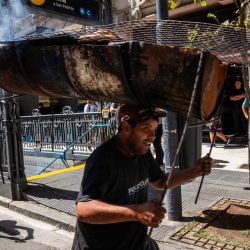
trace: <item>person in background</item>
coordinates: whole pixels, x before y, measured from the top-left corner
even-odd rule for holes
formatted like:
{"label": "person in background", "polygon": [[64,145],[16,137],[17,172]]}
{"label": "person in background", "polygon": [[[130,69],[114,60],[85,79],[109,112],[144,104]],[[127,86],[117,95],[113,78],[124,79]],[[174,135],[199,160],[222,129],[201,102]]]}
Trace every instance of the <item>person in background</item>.
{"label": "person in background", "polygon": [[84,103],[80,103],[77,107],[77,112],[81,112],[79,113],[84,112],[84,108],[86,104]]}
{"label": "person in background", "polygon": [[84,113],[89,113],[98,112],[98,105],[94,102],[96,101],[88,100],[87,99],[87,103],[84,107]]}
{"label": "person in background", "polygon": [[239,79],[237,80],[236,80],[234,84],[234,88],[231,91],[230,95],[230,99],[232,106],[232,113],[234,122],[235,136],[238,136],[246,134],[247,130],[247,126],[245,118],[242,112],[242,107],[243,99],[245,98],[245,94],[244,89],[242,85],[242,83]]}
{"label": "person in background", "polygon": [[246,96],[242,104],[242,110],[244,115],[247,120],[248,118],[248,102]]}
{"label": "person in background", "polygon": [[110,110],[109,108],[110,114],[110,118],[111,118],[110,120],[115,133],[119,132],[118,131],[118,128],[117,123],[118,125],[117,116],[117,115],[119,111],[119,109],[122,104],[123,103],[112,103],[110,106]]}
{"label": "person in background", "polygon": [[121,104],[119,103],[112,103],[110,106],[110,113],[111,117],[114,117],[118,108]]}
{"label": "person in background", "polygon": [[87,100],[87,103],[84,107],[84,114],[85,112],[84,119],[87,125],[88,123],[88,129],[92,128],[92,130],[88,132],[85,136],[85,141],[86,149],[89,151],[93,151],[93,148],[98,138],[98,132],[95,127],[94,129],[93,126],[98,120],[99,122],[99,116],[94,114],[87,114],[90,113],[94,113],[99,111],[98,108],[99,108],[95,101],[91,100]]}
{"label": "person in background", "polygon": [[43,103],[39,103],[39,108],[38,108],[41,115],[43,115],[47,112],[45,112],[44,104]]}
{"label": "person in background", "polygon": [[[138,250],[151,249],[148,245],[155,245],[154,249],[158,249],[157,244],[151,238],[147,238],[147,227],[158,227],[163,219],[166,210],[161,205],[158,198],[147,202],[148,187],[150,183],[155,187],[161,189],[165,188],[169,173],[163,173],[149,150],[151,145],[155,138],[155,133],[159,124],[159,118],[167,114],[152,108],[148,108],[132,105],[125,104],[120,107],[117,114],[118,130],[117,134],[97,148],[90,156],[87,161],[85,170],[77,200],[77,221],[75,234],[72,250],[97,249]],[[172,188],[190,181],[199,176],[210,174],[212,165],[212,159],[207,156],[197,160],[193,167],[179,172],[173,173],[169,182],[168,188]]]}
{"label": "person in background", "polygon": [[[224,141],[224,147],[228,146],[229,140],[225,135],[223,132],[223,129],[221,124],[219,121],[218,126],[217,125],[217,122],[216,120],[215,122],[213,122],[207,125],[209,129],[209,135],[211,144],[212,143],[214,139],[215,132],[216,130],[216,136],[220,138]],[[216,125],[217,127],[216,129]],[[214,142],[215,144],[215,141]]]}

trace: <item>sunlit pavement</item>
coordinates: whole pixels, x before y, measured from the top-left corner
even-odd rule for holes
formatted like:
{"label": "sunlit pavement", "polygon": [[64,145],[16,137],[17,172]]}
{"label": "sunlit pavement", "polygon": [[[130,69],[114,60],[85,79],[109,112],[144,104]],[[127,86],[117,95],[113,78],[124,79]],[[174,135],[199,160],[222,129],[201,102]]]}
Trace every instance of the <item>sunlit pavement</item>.
{"label": "sunlit pavement", "polygon": [[[222,144],[218,144],[217,146],[212,148],[211,156],[214,160],[214,168],[216,168],[226,170],[233,170],[245,172],[249,172],[248,165],[248,147],[244,146],[228,146],[224,148]],[[208,143],[203,143],[202,148],[202,154],[203,156],[207,154],[209,152],[210,148],[210,144]]]}
{"label": "sunlit pavement", "polygon": [[[160,249],[195,249],[189,245],[180,245],[175,242],[171,241],[169,237],[190,221],[194,216],[198,216],[201,212],[210,207],[223,197],[245,200],[250,198],[248,164],[248,147],[233,147],[223,148],[222,145],[219,145],[212,149],[211,157],[215,160],[211,175],[205,177],[197,204],[194,204],[195,199],[199,186],[201,178],[197,178],[193,181],[182,186],[181,189],[182,211],[183,219],[179,221],[168,221],[167,216],[163,221],[159,228],[155,229],[153,233],[154,238],[160,243]],[[14,209],[29,215],[34,218],[41,218],[40,214],[43,214],[42,218],[50,216],[54,223],[60,227],[74,229],[75,222],[75,201],[80,185],[84,169],[79,169],[71,172],[67,172],[45,178],[35,180],[29,183],[29,188],[25,192],[27,198],[34,201],[19,202],[15,201],[10,203],[8,202],[3,203],[8,205],[10,209]],[[210,144],[202,144],[202,156],[206,155],[210,149]],[[57,211],[61,217],[52,214]],[[64,217],[70,216],[71,213],[72,218],[62,219]],[[39,209],[32,208],[36,203]],[[163,203],[167,204],[167,196]],[[28,212],[26,211],[31,205],[31,209]],[[49,209],[54,212],[48,212]],[[36,214],[33,213],[36,209]],[[41,208],[39,204],[43,205]]]}

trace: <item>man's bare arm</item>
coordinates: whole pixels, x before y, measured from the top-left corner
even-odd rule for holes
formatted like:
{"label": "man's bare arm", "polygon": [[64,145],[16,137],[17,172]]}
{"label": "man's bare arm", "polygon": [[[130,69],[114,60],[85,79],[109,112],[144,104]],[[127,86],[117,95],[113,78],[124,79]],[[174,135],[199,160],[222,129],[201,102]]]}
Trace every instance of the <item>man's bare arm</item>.
{"label": "man's bare arm", "polygon": [[248,107],[246,107],[242,105],[242,110],[244,115],[247,120],[248,118]]}
{"label": "man's bare arm", "polygon": [[230,99],[231,101],[235,101],[245,98],[245,94],[240,94],[238,95],[230,96]]}
{"label": "man's bare arm", "polygon": [[162,219],[164,218],[165,210],[164,208],[160,207],[156,201],[152,201],[137,205],[117,205],[109,204],[105,202],[98,200],[94,200],[86,202],[77,202],[77,218],[82,221],[92,224],[107,224],[123,222],[130,221],[138,221],[148,226],[152,227],[156,227],[160,224]]}
{"label": "man's bare arm", "polygon": [[[198,160],[194,166],[195,167],[178,172],[173,172],[171,178],[169,182],[168,188],[174,188],[178,186],[188,182],[193,179],[204,174],[205,175],[206,175],[210,174],[212,165],[212,159],[206,156]],[[157,188],[164,189],[166,186],[166,182],[168,177],[168,173],[160,179],[152,183],[153,186]]]}

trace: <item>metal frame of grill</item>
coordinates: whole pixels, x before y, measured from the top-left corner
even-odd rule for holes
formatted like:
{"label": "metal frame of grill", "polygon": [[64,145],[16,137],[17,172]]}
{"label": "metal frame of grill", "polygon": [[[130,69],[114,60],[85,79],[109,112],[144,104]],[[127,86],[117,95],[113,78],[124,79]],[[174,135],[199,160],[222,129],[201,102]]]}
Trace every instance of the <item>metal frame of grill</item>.
{"label": "metal frame of grill", "polygon": [[[172,46],[176,46],[182,48],[196,48],[200,50],[208,51],[214,54],[223,61],[229,63],[236,63],[246,65],[250,65],[250,34],[249,29],[231,26],[204,23],[170,20],[158,21],[150,20],[136,20],[116,24],[92,26],[82,26],[81,28],[74,30],[61,30],[50,32],[46,32],[42,34],[34,34],[24,36],[15,41],[6,43],[19,43],[19,42],[31,44],[89,44],[105,44],[126,42],[133,41],[143,42],[155,44],[159,44]],[[241,53],[245,53],[247,56],[247,62],[243,61]]]}

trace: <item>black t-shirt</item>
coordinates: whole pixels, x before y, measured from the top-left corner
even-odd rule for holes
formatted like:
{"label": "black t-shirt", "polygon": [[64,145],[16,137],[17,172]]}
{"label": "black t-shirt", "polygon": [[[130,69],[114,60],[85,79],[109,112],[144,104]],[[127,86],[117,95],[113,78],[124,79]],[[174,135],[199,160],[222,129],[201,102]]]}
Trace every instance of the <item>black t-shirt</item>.
{"label": "black t-shirt", "polygon": [[[241,109],[242,104],[244,100],[244,98],[242,98],[242,99],[234,101],[231,101],[231,105],[233,109]],[[233,96],[243,94],[245,93],[244,89],[240,88],[242,89],[237,89],[235,88],[230,91],[230,96]]]}
{"label": "black t-shirt", "polygon": [[[160,178],[163,174],[153,157],[150,151],[146,154],[142,156],[137,156],[133,158],[126,158],[116,147],[115,142],[116,138],[114,137],[96,149],[89,158],[87,162],[77,202],[85,202],[97,199],[113,204],[121,205],[136,204],[140,204],[147,201],[147,191],[148,183],[155,181]],[[93,250],[99,249],[106,250],[136,250],[143,249],[144,242],[147,231],[147,227],[139,222],[126,222],[100,225],[98,224],[90,224],[77,220],[76,231],[72,250],[88,249]]]}

